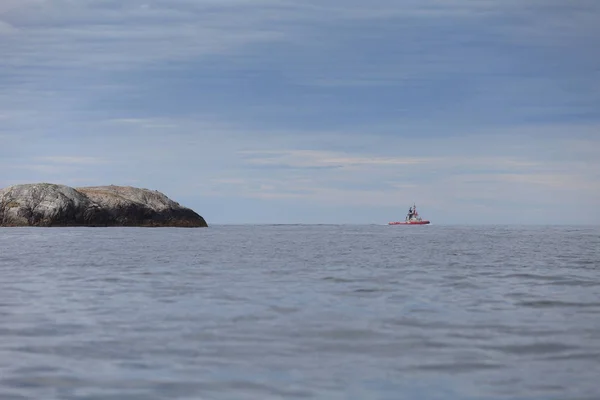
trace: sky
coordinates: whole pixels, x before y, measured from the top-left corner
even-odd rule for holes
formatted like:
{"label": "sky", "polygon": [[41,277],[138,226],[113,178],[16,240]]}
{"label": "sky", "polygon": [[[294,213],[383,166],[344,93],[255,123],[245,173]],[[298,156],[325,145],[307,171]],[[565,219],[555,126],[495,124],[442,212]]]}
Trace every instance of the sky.
{"label": "sky", "polygon": [[165,0],[0,0],[0,188],[21,183],[52,182],[76,187],[108,184],[136,186],[160,191],[202,215],[209,224],[296,223],[382,224],[403,219],[414,202],[423,217],[435,224],[600,224],[600,1],[587,0]]}

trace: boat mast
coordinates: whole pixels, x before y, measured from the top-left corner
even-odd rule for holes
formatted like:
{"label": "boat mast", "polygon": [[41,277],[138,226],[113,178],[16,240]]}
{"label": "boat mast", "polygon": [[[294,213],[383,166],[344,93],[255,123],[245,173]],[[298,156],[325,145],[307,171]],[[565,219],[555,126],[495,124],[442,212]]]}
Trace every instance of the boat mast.
{"label": "boat mast", "polygon": [[414,220],[419,221],[422,219],[420,218],[418,213],[416,209],[416,203],[413,203],[413,210]]}

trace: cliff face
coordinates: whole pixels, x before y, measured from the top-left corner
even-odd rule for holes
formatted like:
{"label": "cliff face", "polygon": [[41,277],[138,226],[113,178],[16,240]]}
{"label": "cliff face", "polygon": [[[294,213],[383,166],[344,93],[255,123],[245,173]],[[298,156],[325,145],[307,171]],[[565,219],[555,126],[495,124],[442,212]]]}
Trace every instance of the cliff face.
{"label": "cliff face", "polygon": [[110,186],[89,187],[76,189],[62,185],[41,183],[13,186],[0,190],[0,226],[141,226],[203,227],[207,226],[205,220],[192,210],[181,206],[160,192],[130,187]]}

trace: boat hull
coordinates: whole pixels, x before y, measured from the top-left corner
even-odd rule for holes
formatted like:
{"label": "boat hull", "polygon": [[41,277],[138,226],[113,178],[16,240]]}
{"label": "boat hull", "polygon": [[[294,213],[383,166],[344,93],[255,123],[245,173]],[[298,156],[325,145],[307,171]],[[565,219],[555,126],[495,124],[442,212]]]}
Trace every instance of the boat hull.
{"label": "boat hull", "polygon": [[408,221],[410,222],[403,221],[393,222],[389,222],[388,225],[425,225],[430,224],[430,221],[426,220],[422,220],[424,221]]}

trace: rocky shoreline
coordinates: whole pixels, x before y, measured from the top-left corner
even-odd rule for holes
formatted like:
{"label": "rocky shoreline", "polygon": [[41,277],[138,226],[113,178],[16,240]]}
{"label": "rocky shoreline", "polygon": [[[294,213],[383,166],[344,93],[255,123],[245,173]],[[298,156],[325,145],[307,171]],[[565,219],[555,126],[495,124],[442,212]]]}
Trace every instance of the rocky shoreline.
{"label": "rocky shoreline", "polygon": [[0,226],[6,227],[27,226],[41,226],[45,227],[60,226],[96,226],[100,227],[117,226],[160,227],[208,227],[204,218],[192,210],[183,206],[157,191],[126,186],[104,186],[73,188],[68,186],[46,183],[37,183],[11,186],[0,190]]}

